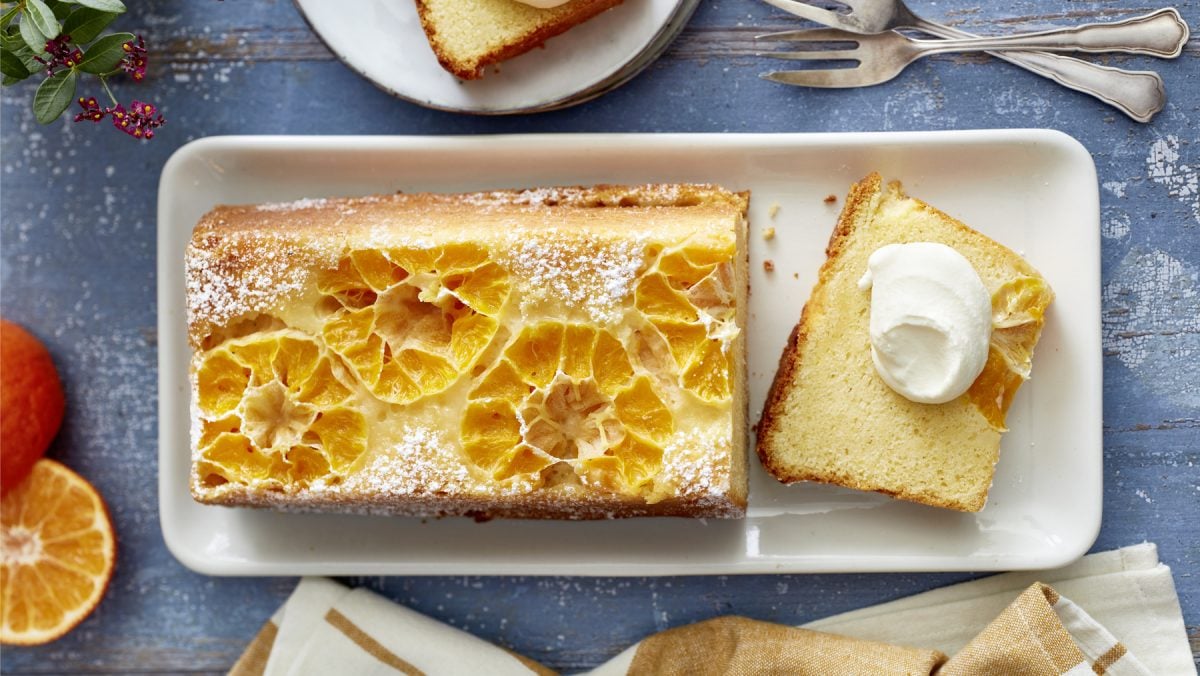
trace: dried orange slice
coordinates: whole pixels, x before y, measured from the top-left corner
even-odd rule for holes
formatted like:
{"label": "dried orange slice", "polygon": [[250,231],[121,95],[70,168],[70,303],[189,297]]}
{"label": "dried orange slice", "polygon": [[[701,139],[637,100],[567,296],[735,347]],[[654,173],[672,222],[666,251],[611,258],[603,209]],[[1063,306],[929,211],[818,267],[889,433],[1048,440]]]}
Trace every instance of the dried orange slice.
{"label": "dried orange slice", "polygon": [[0,501],[0,643],[20,645],[43,644],[61,637],[78,624],[97,606],[108,584],[115,562],[115,538],[105,504],[93,487],[85,480],[58,462],[42,458],[34,466],[29,476]]}

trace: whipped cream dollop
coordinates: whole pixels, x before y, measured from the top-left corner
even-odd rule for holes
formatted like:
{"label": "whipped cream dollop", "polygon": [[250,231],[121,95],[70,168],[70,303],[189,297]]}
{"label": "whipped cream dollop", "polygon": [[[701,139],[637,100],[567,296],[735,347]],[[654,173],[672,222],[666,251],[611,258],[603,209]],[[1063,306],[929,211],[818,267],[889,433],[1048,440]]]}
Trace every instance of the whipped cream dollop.
{"label": "whipped cream dollop", "polygon": [[570,0],[517,0],[517,1],[530,6],[543,9],[556,7],[565,4]]}
{"label": "whipped cream dollop", "polygon": [[883,246],[870,256],[867,270],[858,283],[860,290],[871,290],[869,330],[874,365],[882,379],[896,392],[915,402],[935,404],[948,402],[965,393],[984,368],[988,356],[992,325],[990,295],[972,264],[953,248],[939,243],[917,242]]}

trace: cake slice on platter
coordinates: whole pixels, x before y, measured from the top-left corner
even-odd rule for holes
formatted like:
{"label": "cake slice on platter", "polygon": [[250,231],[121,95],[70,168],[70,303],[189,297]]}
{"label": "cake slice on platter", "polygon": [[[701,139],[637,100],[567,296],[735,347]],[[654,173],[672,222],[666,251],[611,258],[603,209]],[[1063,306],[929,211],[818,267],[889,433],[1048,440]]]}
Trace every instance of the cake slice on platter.
{"label": "cake slice on platter", "polygon": [[816,481],[887,494],[901,499],[968,512],[983,509],[992,481],[1008,409],[1019,386],[1029,377],[1032,358],[1053,293],[1044,278],[1018,254],[920,200],[905,195],[899,183],[885,185],[877,173],[852,186],[832,236],[817,283],[785,347],[758,426],[758,454],[766,469],[781,482]]}

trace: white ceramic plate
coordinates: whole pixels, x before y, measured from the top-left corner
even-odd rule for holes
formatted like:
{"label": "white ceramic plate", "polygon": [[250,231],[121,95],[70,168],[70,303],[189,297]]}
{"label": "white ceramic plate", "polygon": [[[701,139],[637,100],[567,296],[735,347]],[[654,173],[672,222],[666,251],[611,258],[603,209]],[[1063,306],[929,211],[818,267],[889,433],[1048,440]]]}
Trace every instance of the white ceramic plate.
{"label": "white ceramic plate", "polygon": [[[160,414],[160,511],[166,544],[185,565],[204,573],[237,575],[380,574],[510,574],[633,575],[842,571],[929,571],[1027,569],[1061,566],[1085,553],[1098,533],[1101,515],[1101,365],[1098,189],[1089,152],[1069,136],[1044,129],[918,133],[755,135],[556,135],[476,137],[231,137],[203,139],[184,146],[165,164],[160,185],[158,231]],[[1015,397],[989,503],[979,514],[963,514],[812,483],[784,487],[765,474],[753,457],[749,517],[740,521],[641,519],[606,522],[557,522],[400,518],[282,513],[198,505],[188,496],[189,434],[188,349],[185,336],[183,254],[194,223],[216,203],[247,203],[397,191],[451,191],[569,184],[704,181],[751,191],[751,297],[748,345],[752,419],[756,419],[784,342],[810,291],[846,187],[873,169],[903,181],[908,190],[1025,255],[1046,276],[1057,293],[1035,358],[1034,377]],[[768,243],[758,233],[769,224],[779,233]],[[774,260],[775,272],[764,272],[763,260]],[[823,203],[829,193],[839,197],[837,206]]]}
{"label": "white ceramic plate", "polygon": [[480,80],[463,81],[441,68],[422,30],[413,0],[358,0],[349,3],[324,0],[293,0],[312,28],[338,58],[385,91],[420,105],[443,110],[487,114],[506,114],[559,108],[593,98],[579,95],[603,87],[614,79],[624,82],[650,63],[638,58],[654,47],[677,15],[690,15],[697,3],[693,0],[630,0],[547,41],[543,47],[497,65]]}

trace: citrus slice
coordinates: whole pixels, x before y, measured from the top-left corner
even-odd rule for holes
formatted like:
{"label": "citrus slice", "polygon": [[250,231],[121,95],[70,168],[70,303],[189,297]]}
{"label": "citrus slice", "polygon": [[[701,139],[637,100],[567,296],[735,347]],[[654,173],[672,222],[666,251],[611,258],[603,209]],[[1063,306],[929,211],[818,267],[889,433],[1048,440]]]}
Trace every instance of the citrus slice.
{"label": "citrus slice", "polygon": [[704,342],[694,355],[694,359],[683,373],[682,380],[685,387],[707,401],[722,401],[732,396],[732,385],[731,381],[732,367],[729,356],[724,349],[720,341],[711,339]]}
{"label": "citrus slice", "polygon": [[325,344],[348,363],[350,368],[375,396],[391,404],[407,404],[447,390],[491,343],[500,325],[493,316],[499,313],[511,291],[507,270],[487,259],[488,251],[474,244],[448,244],[444,247],[349,251],[334,268],[322,272],[317,279],[318,290],[327,295],[318,305],[329,313],[321,332]]}
{"label": "citrus slice", "polygon": [[115,537],[105,504],[93,487],[68,468],[53,460],[39,459],[27,478],[0,501],[0,539],[0,643],[20,645],[43,644],[61,637],[78,624],[97,606],[108,584],[115,562]]}
{"label": "citrus slice", "polygon": [[698,313],[687,297],[672,287],[666,276],[660,273],[651,273],[640,280],[635,293],[635,305],[641,312],[650,317],[690,322],[698,320]]}
{"label": "citrus slice", "polygon": [[[276,486],[303,485],[345,473],[366,450],[368,432],[365,417],[351,408],[354,393],[341,374],[345,369],[314,338],[293,330],[279,330],[228,341],[206,354],[196,373],[201,432],[197,447],[201,455],[196,465],[199,482],[212,486],[232,482],[246,484],[269,482]],[[407,361],[422,356],[389,361],[378,368],[398,371],[388,382],[394,385],[406,383],[413,392],[419,388],[403,369]],[[423,370],[410,366],[409,373]]]}
{"label": "citrus slice", "polygon": [[991,427],[999,431],[1006,431],[1005,422],[1007,412],[1020,385],[1029,378],[1033,350],[1038,340],[1044,321],[1045,311],[1054,298],[1053,291],[1039,278],[1021,277],[1003,285],[992,297],[993,327],[988,358],[983,370],[966,393],[970,402],[984,415]]}

